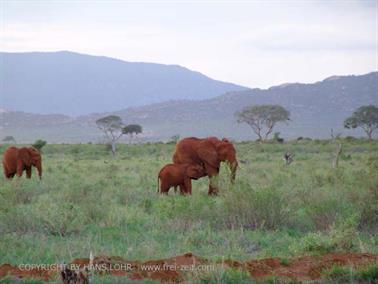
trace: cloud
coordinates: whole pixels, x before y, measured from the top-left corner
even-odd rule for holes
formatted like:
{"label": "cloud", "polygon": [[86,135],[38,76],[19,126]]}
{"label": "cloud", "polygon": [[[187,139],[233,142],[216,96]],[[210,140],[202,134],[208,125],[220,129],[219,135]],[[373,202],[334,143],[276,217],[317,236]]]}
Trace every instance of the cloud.
{"label": "cloud", "polygon": [[67,2],[20,2],[9,2],[5,5],[0,32],[0,47],[4,52],[69,50],[96,55],[103,55],[130,61],[141,61],[182,65],[205,74],[216,79],[233,82],[253,87],[268,87],[272,85],[293,81],[313,82],[334,74],[364,73],[378,69],[377,55],[378,51],[377,27],[378,11],[371,1],[363,4],[359,1],[287,1],[283,2],[267,1],[202,3],[198,2],[173,3],[99,2],[81,2],[76,0],[74,4]]}

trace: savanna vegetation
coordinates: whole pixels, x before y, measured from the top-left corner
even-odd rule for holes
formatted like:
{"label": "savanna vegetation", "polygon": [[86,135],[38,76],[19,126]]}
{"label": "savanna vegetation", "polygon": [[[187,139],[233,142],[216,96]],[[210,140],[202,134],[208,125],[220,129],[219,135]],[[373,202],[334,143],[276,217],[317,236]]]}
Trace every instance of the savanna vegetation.
{"label": "savanna vegetation", "polygon": [[[235,184],[230,184],[228,168],[223,165],[218,181],[221,193],[216,197],[207,196],[208,180],[204,178],[193,182],[193,196],[181,196],[170,191],[169,196],[160,196],[157,192],[157,173],[163,165],[170,162],[175,145],[171,143],[135,144],[131,145],[119,144],[115,158],[105,145],[86,144],[68,145],[54,145],[48,144],[43,147],[43,178],[40,182],[34,171],[31,181],[21,177],[10,180],[0,177],[0,263],[63,263],[78,257],[88,257],[91,250],[96,255],[118,255],[127,259],[144,260],[168,257],[189,252],[214,260],[229,258],[240,260],[276,256],[287,258],[295,255],[345,251],[378,253],[378,142],[349,138],[339,140],[343,148],[337,168],[331,167],[336,145],[333,141],[303,139],[285,143],[272,143],[243,142],[235,144],[240,165]],[[347,275],[346,271],[336,268],[325,275],[330,279]],[[282,159],[285,152],[295,153],[294,160],[289,166]],[[232,274],[212,275],[207,277],[238,277],[244,280],[245,274]],[[3,145],[0,149],[1,154],[7,146]]]}

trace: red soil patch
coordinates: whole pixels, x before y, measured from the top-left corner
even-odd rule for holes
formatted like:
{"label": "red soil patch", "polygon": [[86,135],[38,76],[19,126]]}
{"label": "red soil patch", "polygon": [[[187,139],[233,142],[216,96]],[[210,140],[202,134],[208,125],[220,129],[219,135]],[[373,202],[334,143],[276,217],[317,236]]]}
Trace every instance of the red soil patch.
{"label": "red soil patch", "polygon": [[9,276],[20,279],[25,278],[31,278],[42,279],[47,282],[50,276],[51,271],[37,268],[25,270],[9,264],[4,264],[0,266],[0,280],[5,277]]}
{"label": "red soil patch", "polygon": [[306,256],[290,259],[287,264],[282,264],[279,258],[258,260],[246,262],[246,268],[253,278],[261,278],[273,275],[279,278],[288,278],[300,280],[313,280],[320,279],[322,271],[330,268],[335,265],[359,267],[378,262],[378,255],[366,254],[348,253],[338,254],[334,253],[332,254],[328,254],[321,256]]}
{"label": "red soil patch", "polygon": [[[271,258],[242,262],[231,260],[226,260],[222,262],[211,262],[203,258],[196,256],[191,253],[165,259],[157,260],[151,260],[146,262],[128,261],[120,257],[115,257],[99,256],[94,258],[91,269],[95,270],[98,274],[110,274],[122,277],[128,277],[132,279],[137,280],[148,278],[167,283],[180,283],[184,281],[187,273],[193,272],[200,273],[202,268],[206,266],[213,267],[228,267],[247,270],[252,278],[264,278],[270,276],[274,276],[278,278],[288,278],[298,280],[313,280],[320,279],[322,271],[330,268],[334,265],[359,267],[378,262],[378,255],[369,254],[347,253],[334,253],[321,256],[306,256],[293,258],[283,262],[278,258]],[[53,270],[39,269],[23,270],[18,267],[7,264],[3,264],[0,268],[0,279],[4,277],[9,276],[16,278],[35,278],[42,279],[46,281],[58,272],[57,269]],[[85,258],[80,258],[71,262],[71,266],[78,270],[82,270],[89,267],[90,263],[89,259]]]}

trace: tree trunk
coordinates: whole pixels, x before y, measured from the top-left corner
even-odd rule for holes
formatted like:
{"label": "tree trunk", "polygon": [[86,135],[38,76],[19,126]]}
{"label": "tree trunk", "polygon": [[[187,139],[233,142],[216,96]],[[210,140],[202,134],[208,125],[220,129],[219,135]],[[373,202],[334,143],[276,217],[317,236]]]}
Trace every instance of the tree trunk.
{"label": "tree trunk", "polygon": [[368,138],[369,141],[372,140],[372,129],[369,129],[366,131]]}
{"label": "tree trunk", "polygon": [[339,158],[342,151],[342,145],[343,144],[339,143],[335,155],[333,162],[333,168],[337,168],[338,166]]}
{"label": "tree trunk", "polygon": [[116,153],[116,145],[115,140],[112,140],[111,144],[112,148],[112,153],[114,157]]}

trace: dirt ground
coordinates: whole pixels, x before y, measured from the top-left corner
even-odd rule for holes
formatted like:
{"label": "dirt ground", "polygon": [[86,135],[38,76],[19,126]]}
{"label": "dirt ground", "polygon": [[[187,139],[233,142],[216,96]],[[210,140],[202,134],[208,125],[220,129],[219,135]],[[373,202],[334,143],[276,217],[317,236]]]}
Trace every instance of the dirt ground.
{"label": "dirt ground", "polygon": [[[191,273],[200,273],[200,271],[228,267],[247,270],[253,279],[262,279],[272,276],[283,279],[302,280],[314,280],[321,279],[321,272],[326,269],[330,268],[334,265],[360,267],[369,264],[374,263],[378,261],[378,255],[355,253],[333,253],[320,256],[302,256],[283,260],[279,258],[270,258],[241,262],[228,259],[223,261],[213,262],[187,252],[186,254],[165,259],[146,261],[148,262],[130,261],[126,260],[120,257],[97,256],[91,261],[87,258],[74,259],[67,267],[75,271],[83,271],[94,270],[101,275],[110,274],[137,280],[147,278],[157,280],[163,283],[182,283],[189,277]],[[8,264],[4,264],[0,266],[0,279],[7,276],[17,279],[24,278],[35,278],[47,281],[61,271],[60,268],[36,268],[24,270],[19,267]]]}

